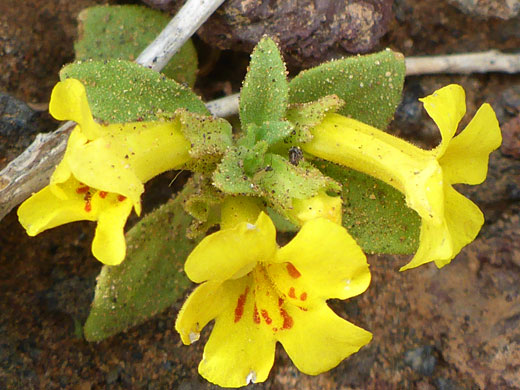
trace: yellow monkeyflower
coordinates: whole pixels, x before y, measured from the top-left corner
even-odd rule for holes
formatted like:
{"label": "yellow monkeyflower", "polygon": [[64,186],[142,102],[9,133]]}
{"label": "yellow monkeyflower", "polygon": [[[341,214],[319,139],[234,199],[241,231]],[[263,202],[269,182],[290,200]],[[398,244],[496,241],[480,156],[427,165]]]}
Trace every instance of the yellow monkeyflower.
{"label": "yellow monkeyflower", "polygon": [[189,160],[190,142],[181,134],[178,122],[142,122],[102,125],[95,122],[90,111],[84,86],[78,80],[68,79],[57,84],[52,92],[49,111],[56,119],[76,121],[77,125],[71,132],[63,159],[57,167],[50,180],[50,184],[24,202],[18,209],[19,220],[29,235],[33,236],[45,230],[67,223],[80,220],[97,221],[96,233],[92,245],[92,252],[97,259],[108,265],[117,265],[125,258],[126,248],[123,229],[132,207],[139,214],[141,210],[140,197],[144,190],[143,183],[166,170],[175,169]]}
{"label": "yellow monkeyflower", "polygon": [[331,196],[322,190],[315,195],[307,199],[292,199],[292,209],[287,211],[287,215],[291,218],[292,222],[301,225],[310,220],[320,217],[326,218],[338,224],[342,224],[342,200],[340,196]]}
{"label": "yellow monkeyflower", "polygon": [[335,114],[328,114],[323,122],[312,130],[313,140],[301,146],[307,153],[357,170],[378,178],[399,190],[405,195],[407,205],[416,211],[422,219],[419,248],[414,257],[401,270],[412,268],[434,260],[439,268],[449,263],[465,245],[474,240],[484,222],[483,215],[477,206],[454,189],[452,185],[457,183],[478,184],[486,179],[489,154],[501,145],[501,132],[494,112],[489,104],[483,104],[465,129],[455,137],[457,127],[466,111],[464,89],[458,85],[449,85],[422,99],[427,112],[437,125],[441,133],[442,141],[438,147],[429,151],[421,149],[405,141],[358,121]]}
{"label": "yellow monkeyflower", "polygon": [[298,369],[307,374],[315,375],[335,367],[344,359],[357,351],[371,340],[372,334],[338,317],[326,304],[326,299],[333,298],[346,299],[364,292],[370,283],[370,273],[364,254],[343,227],[325,218],[318,218],[308,221],[290,243],[279,249],[277,245],[275,228],[269,217],[258,209],[255,203],[237,197],[225,202],[222,211],[222,230],[207,237],[195,248],[186,261],[185,270],[190,279],[200,284],[188,298],[178,316],[175,326],[185,344],[190,344],[198,340],[201,330],[215,318],[215,323],[199,366],[199,373],[209,381],[223,387],[239,387],[252,383],[265,381],[273,364],[276,342],[280,342]]}

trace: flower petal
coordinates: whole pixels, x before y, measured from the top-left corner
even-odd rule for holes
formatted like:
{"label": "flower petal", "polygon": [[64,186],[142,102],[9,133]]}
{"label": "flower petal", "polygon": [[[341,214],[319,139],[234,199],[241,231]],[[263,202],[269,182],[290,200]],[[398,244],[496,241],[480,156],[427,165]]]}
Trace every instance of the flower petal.
{"label": "flower petal", "polygon": [[276,230],[270,218],[262,212],[254,224],[244,222],[231,229],[225,229],[212,234],[203,239],[187,258],[185,265],[185,270],[189,278],[197,284],[207,280],[221,281],[242,276],[252,270],[258,261],[267,261],[273,257],[276,249]]}
{"label": "flower petal", "polygon": [[423,220],[420,237],[420,244],[417,252],[411,261],[399,270],[403,271],[434,260],[438,268],[440,268],[449,263],[461,250],[465,246],[475,239],[484,222],[484,216],[478,207],[471,201],[451,187],[451,185],[446,184],[444,189],[445,203],[445,220],[443,224],[439,225],[435,225],[429,224]]}
{"label": "flower petal", "polygon": [[445,152],[439,160],[443,170],[446,180],[451,183],[481,184],[485,179],[487,174],[489,154],[500,146],[502,139],[499,125],[495,113],[489,104],[483,104],[479,109],[472,120],[462,132],[451,140]]}
{"label": "flower petal", "polygon": [[339,317],[328,307],[326,302],[304,311],[288,304],[288,313],[294,320],[292,328],[284,331],[278,332],[276,336],[297,368],[304,373],[312,375],[317,375],[338,365],[343,359],[356,352],[363,346],[370,342],[372,338],[371,333]]}
{"label": "flower petal", "polygon": [[72,131],[67,142],[67,146],[62,160],[57,166],[50,179],[50,184],[57,184],[66,182],[70,177],[72,173],[68,163],[69,158],[74,155],[75,151],[80,147],[88,142],[88,140],[81,131],[77,125]]}
{"label": "flower petal", "polygon": [[190,160],[189,151],[191,147],[189,142],[180,131],[180,125],[178,121],[158,122],[137,122],[121,124],[114,124],[102,127],[103,135],[113,154],[125,162],[142,182],[146,182],[157,175],[168,170],[177,169],[183,164]]}
{"label": "flower petal", "polygon": [[230,291],[225,289],[223,284],[220,282],[209,281],[202,284],[195,289],[187,299],[180,310],[175,324],[175,328],[180,335],[182,342],[186,345],[190,345],[199,339],[201,330],[221,312],[223,308],[231,308],[231,298],[235,300],[235,296],[229,296]]}
{"label": "flower petal", "polygon": [[100,136],[100,125],[94,122],[88,102],[85,88],[79,80],[73,79],[68,79],[64,81],[57,83],[52,92],[49,107],[49,111],[53,117],[59,120],[72,120],[79,124],[81,130],[86,137],[91,140]]}
{"label": "flower petal", "polygon": [[45,230],[64,224],[81,220],[95,220],[98,216],[94,213],[90,213],[85,210],[85,202],[81,197],[73,196],[73,193],[66,199],[56,196],[56,192],[52,190],[51,186],[47,186],[23,202],[18,209],[18,217],[20,222],[27,232],[28,236],[34,236]]}
{"label": "flower petal", "polygon": [[[275,259],[276,264],[269,266],[268,271],[271,278],[282,293],[287,295],[286,299],[292,299],[293,303],[298,304],[302,303],[301,294],[305,293],[309,302],[317,298],[321,299],[336,298],[344,299],[358,295],[366,290],[371,278],[366,258],[361,249],[343,227],[323,217],[307,222],[289,244],[277,251]],[[294,287],[294,293],[290,292]]]}
{"label": "flower petal", "polygon": [[429,115],[434,121],[439,128],[442,138],[441,144],[435,150],[438,156],[442,156],[447,148],[451,140],[455,134],[459,123],[466,111],[465,96],[464,89],[459,85],[455,84],[451,84],[436,91],[431,95],[420,99]]}
{"label": "flower petal", "polygon": [[66,160],[72,172],[76,179],[89,186],[104,191],[123,195],[131,200],[138,214],[140,213],[140,196],[144,190],[144,186],[134,172],[124,160],[117,157],[111,150],[111,144],[102,138],[99,138],[95,140],[75,149],[73,154]]}
{"label": "flower petal", "polygon": [[293,210],[288,210],[288,215],[293,218],[294,222],[302,225],[307,221],[321,217],[326,218],[338,224],[341,224],[342,218],[342,200],[340,196],[329,196],[324,191],[320,191],[317,195],[307,199],[292,199]]}
{"label": "flower petal", "polygon": [[[103,210],[100,211],[95,234],[92,244],[92,252],[94,256],[103,263],[111,266],[120,264],[124,260],[126,253],[126,243],[124,235],[124,227],[132,208],[132,203],[128,198],[118,202],[116,194],[110,194],[112,198],[110,204],[106,204]],[[106,203],[110,202],[98,196],[93,199],[93,207],[97,207],[94,203],[97,201]]]}
{"label": "flower petal", "polygon": [[[234,304],[222,310],[216,319],[212,332],[204,349],[203,359],[199,365],[199,373],[207,380],[222,387],[240,387],[252,383],[262,382],[266,380],[274,361],[275,349],[275,339],[270,329],[254,322],[254,299],[250,290],[251,282],[251,277],[245,277],[237,280],[227,281],[223,287],[228,300]],[[203,316],[203,321],[207,320]]]}

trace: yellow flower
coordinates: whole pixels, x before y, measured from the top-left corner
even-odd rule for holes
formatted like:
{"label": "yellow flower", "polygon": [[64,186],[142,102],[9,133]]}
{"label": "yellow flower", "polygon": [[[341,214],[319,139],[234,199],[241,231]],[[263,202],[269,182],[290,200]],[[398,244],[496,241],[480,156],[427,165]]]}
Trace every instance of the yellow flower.
{"label": "yellow flower", "polygon": [[449,263],[465,245],[474,240],[484,222],[483,215],[477,206],[454,189],[452,185],[457,183],[478,184],[486,179],[489,154],[500,146],[501,140],[500,128],[493,109],[486,103],[481,106],[470,123],[459,135],[455,136],[458,125],[466,111],[464,90],[459,85],[449,85],[421,100],[431,118],[435,121],[441,133],[442,141],[438,147],[429,151],[418,148],[407,142],[358,121],[335,114],[328,114],[324,121],[312,130],[313,139],[302,147],[307,153],[357,170],[378,178],[399,190],[405,195],[407,205],[416,211],[422,219],[419,248],[412,260],[400,270],[412,268],[434,260],[439,268]]}
{"label": "yellow flower", "polygon": [[338,224],[342,224],[342,200],[340,196],[333,196],[327,195],[325,191],[320,191],[318,194],[307,199],[292,199],[292,209],[287,211],[288,215],[295,224],[301,225],[310,220],[320,217],[326,218]]}
{"label": "yellow flower", "polygon": [[59,225],[80,220],[97,221],[96,233],[92,245],[92,252],[97,259],[108,265],[116,265],[123,261],[126,251],[124,227],[132,206],[139,215],[141,208],[140,197],[144,190],[143,183],[160,173],[178,167],[189,160],[190,144],[181,133],[177,122],[142,122],[102,125],[95,122],[90,111],[84,86],[78,80],[68,79],[57,84],[52,93],[49,110],[54,117],[60,120],[72,120],[78,123],[70,135],[64,157],[51,177],[49,185],[25,201],[18,209],[19,220],[30,236]]}
{"label": "yellow flower", "polygon": [[330,369],[368,343],[372,337],[370,333],[338,317],[326,304],[326,299],[333,298],[346,299],[364,292],[370,283],[370,275],[365,256],[343,227],[325,218],[317,218],[305,223],[293,240],[281,249],[277,247],[275,227],[267,215],[243,198],[237,198],[223,203],[221,230],[207,237],[196,247],[187,259],[185,270],[190,279],[201,284],[188,298],[178,316],[175,326],[185,344],[190,344],[198,340],[201,330],[215,318],[214,327],[204,350],[203,358],[199,365],[199,373],[209,381],[223,387],[240,387],[251,383],[265,381],[273,364],[276,341],[280,342],[298,369],[307,374],[315,375]]}

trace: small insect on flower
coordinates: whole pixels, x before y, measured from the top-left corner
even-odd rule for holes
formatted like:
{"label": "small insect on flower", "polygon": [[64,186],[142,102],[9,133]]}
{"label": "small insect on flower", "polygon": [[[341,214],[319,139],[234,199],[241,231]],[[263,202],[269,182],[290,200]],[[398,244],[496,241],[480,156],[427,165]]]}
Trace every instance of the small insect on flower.
{"label": "small insect on flower", "polygon": [[298,166],[299,162],[303,159],[303,153],[300,147],[299,147],[294,146],[289,149],[289,160],[292,165],[297,166]]}

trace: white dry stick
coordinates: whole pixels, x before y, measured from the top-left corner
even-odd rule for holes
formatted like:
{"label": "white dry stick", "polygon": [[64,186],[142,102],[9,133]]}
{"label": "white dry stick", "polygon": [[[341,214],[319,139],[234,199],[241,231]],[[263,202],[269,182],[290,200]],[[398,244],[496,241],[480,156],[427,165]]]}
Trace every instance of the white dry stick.
{"label": "white dry stick", "polygon": [[[74,122],[67,122],[54,132],[45,134],[39,134],[30,146],[0,172],[0,220],[16,206],[25,200],[33,193],[38,191],[48,184],[49,179],[56,166],[62,158],[66,147],[68,136],[75,124]],[[160,71],[180,48],[225,0],[188,0],[155,40],[142,52],[136,61],[142,65]]]}
{"label": "white dry stick", "polygon": [[[38,136],[32,145],[0,172],[0,220],[13,208],[46,184],[55,166],[62,158],[65,148],[67,136],[73,124],[68,122],[53,133]],[[441,56],[419,57],[406,57],[406,75],[412,75],[442,73],[457,73],[462,74],[495,72],[520,73],[520,54],[505,54],[492,50],[486,52]],[[211,114],[220,117],[229,116],[238,113],[238,93],[206,103]],[[149,51],[146,57],[147,64],[141,63],[156,70],[160,69],[158,63],[160,58],[164,58],[166,52],[172,49],[173,41],[177,41],[177,49],[183,44],[175,39],[158,42],[159,37],[145,51]],[[186,17],[195,16],[198,23],[194,31],[204,22],[197,17],[204,13],[206,19],[210,11],[204,12],[200,7],[194,16],[193,4],[199,4],[199,7],[205,6],[213,12],[224,0],[189,0],[183,8],[189,5],[191,11],[186,13]],[[176,27],[170,27],[176,16],[166,28],[176,32]],[[184,20],[182,24],[196,23]],[[153,60],[157,57],[155,65]]]}

